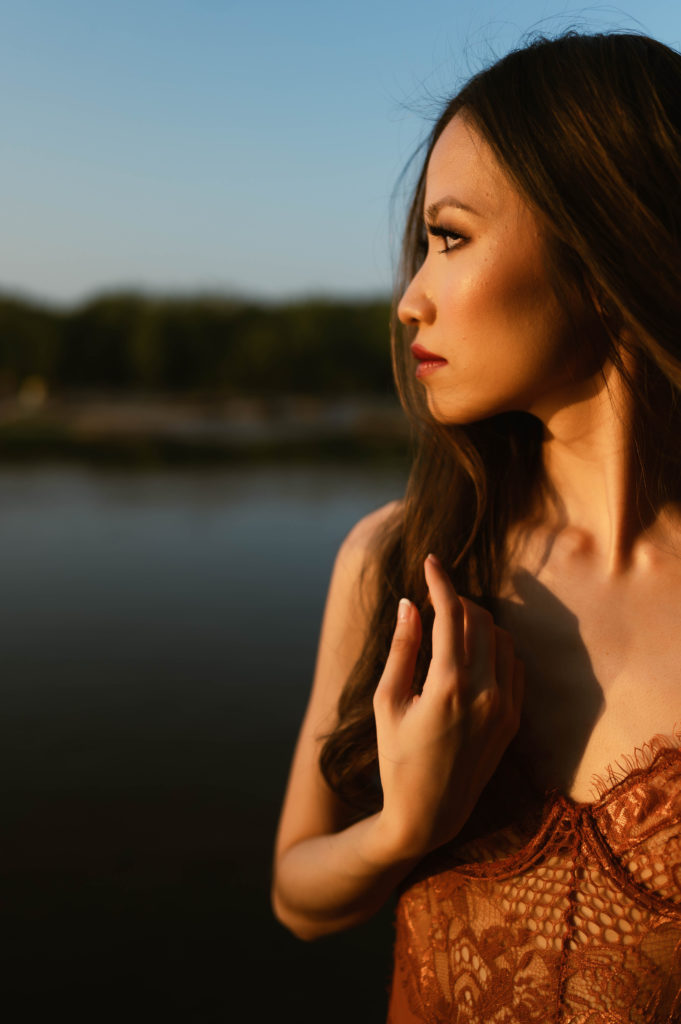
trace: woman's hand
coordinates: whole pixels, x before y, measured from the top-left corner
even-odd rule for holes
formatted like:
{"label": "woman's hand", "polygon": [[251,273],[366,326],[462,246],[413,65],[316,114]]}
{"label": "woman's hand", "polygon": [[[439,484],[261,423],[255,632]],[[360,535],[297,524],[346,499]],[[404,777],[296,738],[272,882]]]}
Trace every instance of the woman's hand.
{"label": "woman's hand", "polygon": [[470,600],[458,597],[449,579],[433,555],[425,563],[426,580],[435,615],[432,638],[432,659],[421,695],[413,695],[413,676],[422,633],[418,610],[408,601],[401,602],[390,652],[374,698],[379,764],[384,797],[382,826],[388,845],[401,857],[421,856],[450,840],[460,831],[518,728],[524,681],[523,665],[515,656],[510,634],[495,625],[491,614]]}

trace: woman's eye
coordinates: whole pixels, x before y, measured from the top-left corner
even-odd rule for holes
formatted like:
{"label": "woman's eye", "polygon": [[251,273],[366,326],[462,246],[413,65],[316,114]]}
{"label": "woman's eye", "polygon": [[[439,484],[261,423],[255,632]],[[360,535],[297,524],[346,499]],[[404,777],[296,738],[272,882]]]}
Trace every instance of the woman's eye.
{"label": "woman's eye", "polygon": [[460,247],[462,243],[466,241],[465,236],[453,230],[437,225],[428,225],[428,233],[432,236],[441,239],[443,243],[443,247],[438,250],[439,253],[448,253]]}
{"label": "woman's eye", "polygon": [[444,241],[444,245],[440,252],[448,252],[458,247],[459,243],[463,240],[460,234],[453,232],[448,232],[441,236]]}

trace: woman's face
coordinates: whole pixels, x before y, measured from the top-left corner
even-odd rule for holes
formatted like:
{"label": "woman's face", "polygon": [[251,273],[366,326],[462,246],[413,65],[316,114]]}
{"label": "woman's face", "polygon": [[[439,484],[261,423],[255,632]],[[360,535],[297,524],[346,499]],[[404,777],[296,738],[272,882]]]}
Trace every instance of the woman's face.
{"label": "woman's face", "polygon": [[510,410],[523,410],[548,416],[561,391],[574,386],[574,323],[560,305],[548,276],[545,252],[536,218],[500,168],[488,145],[460,113],[448,124],[433,149],[427,169],[424,214],[428,235],[427,257],[401,299],[398,310],[400,321],[418,327],[413,347],[416,374],[425,387],[431,412],[442,422],[467,423]]}

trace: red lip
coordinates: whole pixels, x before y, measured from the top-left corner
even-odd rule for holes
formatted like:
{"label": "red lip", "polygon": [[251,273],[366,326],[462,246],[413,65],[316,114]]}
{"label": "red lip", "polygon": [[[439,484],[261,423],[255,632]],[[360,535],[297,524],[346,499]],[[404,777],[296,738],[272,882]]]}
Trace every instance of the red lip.
{"label": "red lip", "polygon": [[415,341],[411,346],[411,350],[414,358],[418,360],[415,376],[420,379],[426,377],[447,365],[447,360],[433,353],[426,349]]}
{"label": "red lip", "polygon": [[422,361],[430,361],[447,362],[442,357],[427,350],[417,342],[411,344],[411,351],[415,359]]}

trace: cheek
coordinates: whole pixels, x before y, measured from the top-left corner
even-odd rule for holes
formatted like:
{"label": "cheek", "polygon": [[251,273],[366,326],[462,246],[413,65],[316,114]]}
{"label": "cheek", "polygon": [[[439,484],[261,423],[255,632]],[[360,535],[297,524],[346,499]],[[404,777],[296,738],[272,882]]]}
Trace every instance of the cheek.
{"label": "cheek", "polygon": [[456,362],[460,367],[478,365],[488,356],[496,363],[499,358],[507,365],[513,354],[528,350],[537,354],[537,342],[562,315],[553,293],[536,274],[525,272],[519,273],[516,266],[500,266],[490,259],[485,266],[472,269],[470,273],[463,272],[447,296],[444,320],[450,328]]}
{"label": "cheek", "polygon": [[[496,268],[497,272],[489,275],[486,282],[481,282],[480,308],[484,310],[480,323],[482,329],[488,328],[488,337],[496,355],[502,355],[507,361],[514,354],[535,364],[538,371],[543,372],[564,361],[570,346],[572,332],[570,323],[541,267],[523,265],[519,263]],[[486,283],[486,297],[482,294]]]}
{"label": "cheek", "polygon": [[480,273],[462,276],[449,307],[449,322],[454,326],[452,362],[456,375],[455,383],[448,381],[454,394],[464,385],[465,393],[490,406],[487,413],[515,408],[529,408],[538,396],[570,379],[574,347],[574,331],[552,288],[540,268],[515,263],[502,266],[490,260]]}
{"label": "cheek", "polygon": [[485,289],[490,300],[488,309],[496,311],[499,317],[509,324],[521,324],[526,328],[536,322],[541,323],[552,320],[559,311],[558,301],[541,268],[520,260],[509,263],[496,264],[480,283],[481,291]]}
{"label": "cheek", "polygon": [[468,266],[465,257],[461,259],[456,279],[443,282],[449,322],[474,329],[476,324],[490,326],[494,323],[505,326],[521,322],[526,326],[534,317],[546,315],[554,317],[559,305],[540,265],[523,254],[517,259],[509,259],[498,245],[481,258],[476,254]]}

